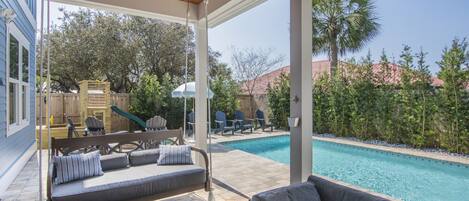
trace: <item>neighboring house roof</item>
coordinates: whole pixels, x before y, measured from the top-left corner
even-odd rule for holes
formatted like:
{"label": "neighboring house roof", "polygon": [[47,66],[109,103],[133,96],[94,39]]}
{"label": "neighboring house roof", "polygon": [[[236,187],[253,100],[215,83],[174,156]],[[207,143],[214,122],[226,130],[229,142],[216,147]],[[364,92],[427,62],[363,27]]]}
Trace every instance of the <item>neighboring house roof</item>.
{"label": "neighboring house roof", "polygon": [[[255,89],[253,89],[253,95],[262,95],[267,94],[267,90],[269,85],[273,85],[275,81],[282,73],[289,74],[290,72],[290,66],[285,66],[278,69],[265,74],[257,78],[255,86]],[[324,73],[330,74],[330,60],[323,60],[319,61],[312,61],[312,76],[313,80],[317,78]],[[398,84],[400,81],[402,70],[397,64],[390,64],[391,76],[384,78],[386,82],[394,84]],[[436,87],[442,87],[443,81],[436,77],[432,77],[432,85]],[[376,75],[380,73],[380,64],[373,64],[373,71]],[[248,93],[246,88],[244,84],[241,87],[244,94]],[[469,83],[467,87],[469,90]],[[252,82],[251,80],[247,82]]]}

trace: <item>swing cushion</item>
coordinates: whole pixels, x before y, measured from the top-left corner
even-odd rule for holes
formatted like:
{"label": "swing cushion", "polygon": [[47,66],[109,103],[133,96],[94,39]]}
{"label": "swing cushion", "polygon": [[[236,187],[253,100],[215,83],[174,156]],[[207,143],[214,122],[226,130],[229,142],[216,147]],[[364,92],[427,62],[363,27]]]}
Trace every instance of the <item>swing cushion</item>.
{"label": "swing cushion", "polygon": [[52,196],[52,201],[88,201],[101,200],[105,198],[110,201],[127,200],[147,196],[190,188],[203,186],[206,179],[205,170],[197,165],[168,165],[162,166],[155,163],[146,165],[134,166],[129,168],[106,171],[104,175],[99,177],[94,177],[54,186],[54,190]]}

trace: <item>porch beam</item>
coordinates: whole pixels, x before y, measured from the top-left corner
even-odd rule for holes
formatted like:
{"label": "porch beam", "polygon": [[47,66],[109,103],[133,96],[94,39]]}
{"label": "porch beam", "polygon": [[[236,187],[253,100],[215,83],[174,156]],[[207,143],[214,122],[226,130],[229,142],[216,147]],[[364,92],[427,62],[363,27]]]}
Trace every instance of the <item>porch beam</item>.
{"label": "porch beam", "polygon": [[[186,16],[187,4],[185,1],[171,0],[150,0],[152,1],[144,0],[133,1],[129,0],[127,1],[109,0],[51,0],[59,3],[69,4],[78,6],[82,6],[95,9],[100,9],[112,12],[123,14],[133,15],[138,16],[149,18],[154,18],[162,20],[184,24]],[[194,4],[190,4],[190,21],[194,23],[197,19],[198,13],[198,6]]]}
{"label": "porch beam", "polygon": [[[207,79],[208,75],[207,71],[208,63],[208,50],[207,31],[204,19],[198,21],[195,25],[196,41],[196,49],[195,84],[196,88],[195,103],[195,140],[196,138],[195,146],[206,151],[207,151],[207,135],[208,131],[207,126],[207,96],[208,98],[207,89]],[[196,164],[204,167],[204,159],[199,154],[196,159]]]}
{"label": "porch beam", "polygon": [[[120,0],[51,0],[55,2],[104,10],[117,13],[125,14],[157,19],[184,24],[186,15],[186,9],[187,5],[186,1],[176,0],[128,0],[126,1]],[[267,0],[210,0],[208,6],[209,20],[208,24],[210,28],[217,26],[249,10],[266,1]],[[190,22],[195,23],[205,17],[205,12],[204,3],[197,4],[190,4]]]}
{"label": "porch beam", "polygon": [[291,117],[301,118],[298,127],[291,127],[290,134],[290,157],[291,161],[290,168],[290,183],[297,183],[305,181],[312,171],[312,125],[313,121],[312,116],[312,70],[311,66],[312,56],[312,0],[290,0],[290,65],[290,84],[291,88],[290,95],[290,111]]}

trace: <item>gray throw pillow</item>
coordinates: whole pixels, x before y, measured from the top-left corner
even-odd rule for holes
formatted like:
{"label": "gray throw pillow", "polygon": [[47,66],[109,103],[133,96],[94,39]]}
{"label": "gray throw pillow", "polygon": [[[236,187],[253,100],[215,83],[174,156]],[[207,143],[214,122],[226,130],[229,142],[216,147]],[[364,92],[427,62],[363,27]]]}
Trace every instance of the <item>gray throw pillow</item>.
{"label": "gray throw pillow", "polygon": [[86,154],[81,154],[66,156],[54,156],[54,166],[56,169],[56,177],[54,182],[56,185],[76,180],[84,179],[90,177],[103,175],[103,173],[100,161],[100,155],[98,151],[94,151]]}
{"label": "gray throw pillow", "polygon": [[101,162],[102,170],[105,171],[111,170],[124,168],[128,167],[129,163],[129,159],[127,154],[125,153],[115,153],[117,154],[102,155],[101,158]]}
{"label": "gray throw pillow", "polygon": [[177,146],[173,145],[161,145],[160,148],[160,155],[158,161],[158,165],[182,165],[193,164],[191,156],[191,147],[188,145],[181,145]]}
{"label": "gray throw pillow", "polygon": [[130,164],[133,166],[149,164],[153,163],[157,163],[159,156],[160,150],[158,149],[147,149],[149,150],[144,150],[134,151],[130,153],[130,158],[129,156]]}

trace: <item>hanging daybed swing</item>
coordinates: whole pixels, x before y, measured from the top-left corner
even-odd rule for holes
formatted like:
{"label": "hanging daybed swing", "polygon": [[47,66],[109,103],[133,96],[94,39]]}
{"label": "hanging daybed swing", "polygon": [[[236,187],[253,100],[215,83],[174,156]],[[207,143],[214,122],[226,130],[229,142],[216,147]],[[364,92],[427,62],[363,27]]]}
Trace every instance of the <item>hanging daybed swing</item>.
{"label": "hanging daybed swing", "polygon": [[[40,82],[43,82],[43,78],[45,54],[47,55],[47,95],[47,100],[50,100],[50,52],[49,36],[44,40],[44,8],[44,2],[47,1],[47,35],[50,35],[50,0],[41,0],[41,17],[40,48]],[[189,16],[190,0],[187,0],[186,21],[186,41],[185,64],[184,68],[185,72],[184,78],[185,84],[184,92],[186,92],[188,82],[187,78],[188,74],[188,68],[189,46],[190,42],[189,31],[190,30],[189,23]],[[208,166],[209,173],[207,176],[209,181],[208,186],[209,195],[207,200],[211,201],[215,200],[213,194],[213,190],[210,184],[212,183],[212,161],[210,127],[209,125],[209,134],[208,147],[209,159]],[[50,173],[52,168],[50,163],[52,159],[52,151],[56,152],[58,150],[51,150],[51,143],[54,139],[51,139],[50,122],[49,120],[47,123],[47,135],[49,144],[48,149],[48,173]],[[39,160],[39,175],[42,175],[42,152],[40,148],[42,146],[38,146]],[[208,0],[204,0],[205,18],[205,27],[208,31],[208,19],[207,12]],[[39,199],[43,201],[43,196],[42,192],[43,186],[41,178],[39,181]],[[186,123],[187,100],[184,95],[184,124]],[[42,144],[42,138],[43,134],[41,125],[39,128],[39,144]],[[47,119],[50,119],[50,101],[48,101],[47,104]],[[40,90],[40,100],[43,100],[44,96],[43,90]],[[208,99],[208,114],[210,114],[210,99]],[[40,110],[40,124],[42,125],[42,110]],[[47,47],[47,53],[44,50],[44,41],[46,41]],[[193,147],[193,150],[199,150],[200,153],[204,151]],[[42,101],[40,101],[40,108],[44,107]],[[50,200],[50,188],[48,190],[48,197]],[[205,37],[208,44],[208,32]],[[210,115],[208,115],[208,122],[210,122]],[[51,185],[48,180],[48,189]],[[207,55],[207,61],[208,59],[208,52],[204,55]],[[210,84],[208,79],[207,86]],[[209,67],[207,67],[207,71],[209,72]],[[184,125],[184,134],[186,129]]]}

